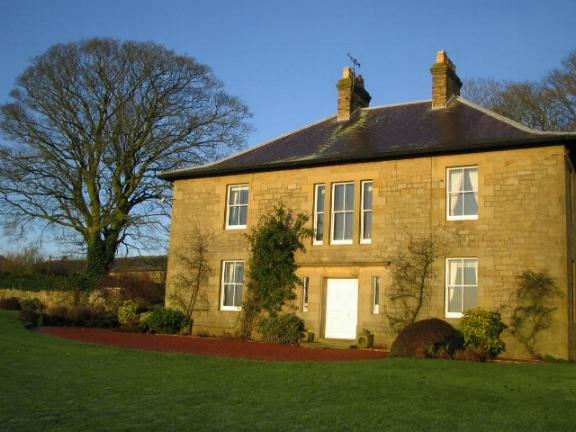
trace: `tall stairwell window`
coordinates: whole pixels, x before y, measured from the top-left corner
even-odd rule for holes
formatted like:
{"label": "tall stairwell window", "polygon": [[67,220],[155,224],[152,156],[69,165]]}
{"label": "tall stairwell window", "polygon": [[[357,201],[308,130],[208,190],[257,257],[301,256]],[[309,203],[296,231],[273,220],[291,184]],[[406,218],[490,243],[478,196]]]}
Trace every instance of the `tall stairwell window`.
{"label": "tall stairwell window", "polygon": [[325,192],[325,184],[315,184],[314,203],[314,217],[313,222],[314,226],[313,243],[315,245],[323,245],[324,223],[324,214]]}
{"label": "tall stairwell window", "polygon": [[332,211],[331,244],[351,244],[353,240],[354,204],[354,182],[338,183],[333,184],[332,197]]}
{"label": "tall stairwell window", "polygon": [[361,184],[362,189],[361,210],[361,228],[360,243],[371,243],[372,235],[372,205],[373,185],[373,181],[363,181]]}
{"label": "tall stairwell window", "polygon": [[478,167],[463,167],[449,168],[447,171],[447,220],[474,220],[478,219]]}
{"label": "tall stairwell window", "polygon": [[248,198],[249,194],[249,189],[248,185],[232,185],[228,187],[227,200],[226,229],[243,229],[247,227]]}

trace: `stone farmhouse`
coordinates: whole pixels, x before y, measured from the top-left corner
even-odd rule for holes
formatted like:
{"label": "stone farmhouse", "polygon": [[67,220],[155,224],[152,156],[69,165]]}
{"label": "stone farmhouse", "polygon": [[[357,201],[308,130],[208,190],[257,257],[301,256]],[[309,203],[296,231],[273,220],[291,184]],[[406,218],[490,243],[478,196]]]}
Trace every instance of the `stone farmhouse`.
{"label": "stone farmhouse", "polygon": [[[215,234],[207,256],[212,272],[199,293],[195,316],[195,331],[216,334],[236,331],[239,322],[249,250],[245,235],[261,217],[280,201],[293,210],[310,214],[314,233],[306,245],[307,252],[298,255],[298,274],[303,282],[294,305],[316,338],[354,340],[366,329],[375,334],[375,343],[388,348],[395,337],[387,319],[387,292],[391,284],[391,259],[408,237],[433,236],[444,238],[451,246],[448,252],[433,264],[437,275],[420,318],[437,317],[456,325],[465,310],[476,307],[505,311],[522,271],[547,271],[563,290],[563,296],[557,299],[552,325],[538,340],[539,351],[560,358],[575,358],[575,311],[574,168],[575,134],[538,132],[476,105],[460,96],[461,81],[451,60],[441,50],[432,69],[432,99],[393,105],[369,107],[371,98],[360,75],[347,67],[337,84],[338,96],[337,114],[233,156],[208,165],[162,173],[160,177],[174,183],[174,202],[167,276],[167,305],[174,305],[178,294],[189,288],[187,259],[199,228]],[[528,356],[524,348],[507,332],[507,356]]]}

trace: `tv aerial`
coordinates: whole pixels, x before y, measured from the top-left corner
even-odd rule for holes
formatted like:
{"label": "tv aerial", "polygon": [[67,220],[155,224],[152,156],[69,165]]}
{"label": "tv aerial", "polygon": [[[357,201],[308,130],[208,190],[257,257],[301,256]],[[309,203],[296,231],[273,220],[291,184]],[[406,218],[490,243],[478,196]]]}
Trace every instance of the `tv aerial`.
{"label": "tv aerial", "polygon": [[347,55],[349,58],[352,64],[352,68],[355,74],[356,70],[356,65],[359,69],[361,66],[361,65],[359,61],[349,53],[347,53]]}

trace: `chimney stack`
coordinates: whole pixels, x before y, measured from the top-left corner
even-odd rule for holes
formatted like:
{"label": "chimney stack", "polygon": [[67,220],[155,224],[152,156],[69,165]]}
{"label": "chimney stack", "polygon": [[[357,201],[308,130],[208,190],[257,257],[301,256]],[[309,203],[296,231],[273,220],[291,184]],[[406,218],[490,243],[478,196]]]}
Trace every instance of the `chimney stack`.
{"label": "chimney stack", "polygon": [[338,108],[337,117],[338,121],[344,121],[349,120],[355,110],[362,108],[368,107],[371,99],[370,94],[364,89],[364,78],[360,75],[356,76],[354,71],[351,68],[347,67],[343,69],[343,77],[337,82],[338,96]]}
{"label": "chimney stack", "polygon": [[453,62],[449,59],[445,51],[438,51],[437,54],[436,62],[430,69],[432,76],[432,108],[446,108],[451,99],[460,95],[460,90],[462,86],[462,83],[456,73],[456,67]]}

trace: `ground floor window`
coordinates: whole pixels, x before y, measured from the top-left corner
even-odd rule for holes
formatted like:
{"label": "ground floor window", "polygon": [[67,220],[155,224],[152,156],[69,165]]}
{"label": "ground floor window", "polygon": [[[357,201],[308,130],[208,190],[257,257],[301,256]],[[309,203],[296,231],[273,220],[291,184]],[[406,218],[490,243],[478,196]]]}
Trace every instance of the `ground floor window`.
{"label": "ground floor window", "polygon": [[448,258],[446,261],[446,317],[453,318],[461,317],[466,310],[477,307],[478,287],[478,260],[475,258]]}
{"label": "ground floor window", "polygon": [[238,311],[241,309],[243,285],[244,267],[243,261],[224,261],[223,264],[222,275],[221,310]]}

